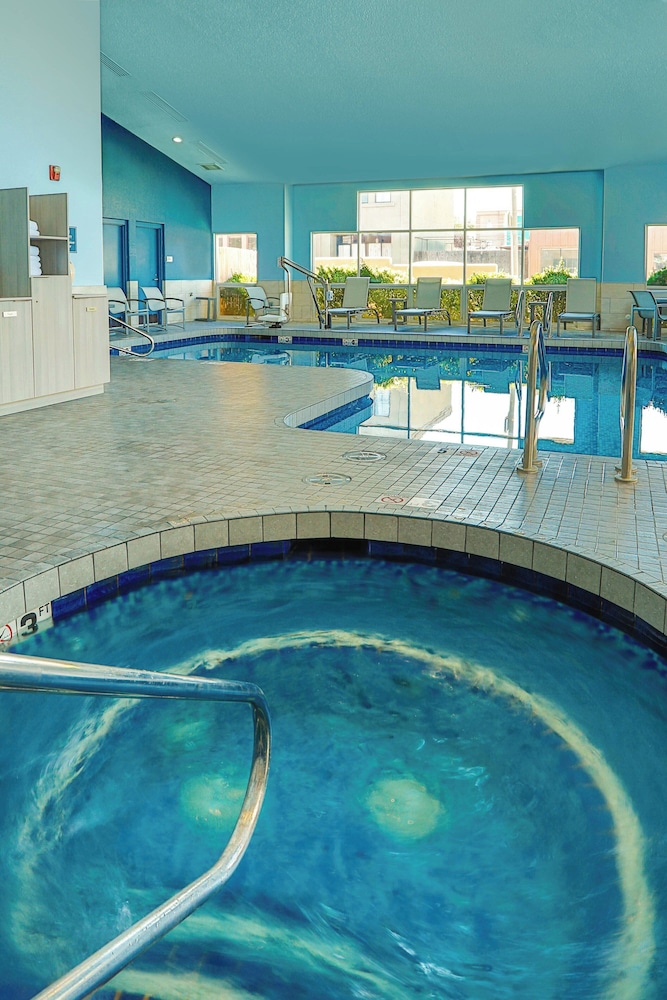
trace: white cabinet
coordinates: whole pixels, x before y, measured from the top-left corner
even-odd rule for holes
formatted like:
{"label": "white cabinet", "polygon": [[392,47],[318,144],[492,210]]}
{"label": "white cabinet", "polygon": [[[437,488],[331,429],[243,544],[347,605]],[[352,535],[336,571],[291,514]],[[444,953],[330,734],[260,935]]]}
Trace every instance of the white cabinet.
{"label": "white cabinet", "polygon": [[0,189],[0,307],[0,415],[100,392],[109,380],[109,353],[106,296],[103,287],[91,286],[81,290],[87,294],[73,298],[69,270],[69,236],[66,194],[29,195],[27,188]]}
{"label": "white cabinet", "polygon": [[2,299],[0,303],[0,404],[12,403],[34,397],[32,319],[32,304],[30,300],[20,300]]}
{"label": "white cabinet", "polygon": [[100,385],[110,380],[108,317],[107,295],[83,295],[75,294],[72,299],[74,362],[74,379],[75,387],[80,388],[93,385]]}
{"label": "white cabinet", "polygon": [[69,278],[53,277],[43,277],[33,280],[33,340],[35,396],[44,396],[68,391],[74,387],[74,363],[71,306],[71,295]]}

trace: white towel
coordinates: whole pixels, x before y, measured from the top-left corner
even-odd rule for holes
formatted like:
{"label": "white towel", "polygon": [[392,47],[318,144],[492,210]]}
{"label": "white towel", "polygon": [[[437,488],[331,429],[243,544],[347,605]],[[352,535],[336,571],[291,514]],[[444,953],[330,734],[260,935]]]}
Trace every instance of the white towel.
{"label": "white towel", "polygon": [[31,266],[30,271],[30,277],[38,276],[42,276],[42,270],[40,264],[35,266]]}
{"label": "white towel", "polygon": [[39,235],[39,231],[37,223],[33,220],[29,220],[29,227],[30,235]]}
{"label": "white towel", "polygon": [[39,247],[31,245],[29,247],[29,251],[31,256],[39,257],[40,252]]}

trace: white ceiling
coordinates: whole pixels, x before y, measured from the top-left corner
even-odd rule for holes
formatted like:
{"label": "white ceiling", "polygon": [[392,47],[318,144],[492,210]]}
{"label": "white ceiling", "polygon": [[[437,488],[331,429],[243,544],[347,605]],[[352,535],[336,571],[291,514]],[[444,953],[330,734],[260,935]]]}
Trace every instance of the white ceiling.
{"label": "white ceiling", "polygon": [[[102,110],[108,116],[208,182],[251,181],[303,183],[441,178],[603,168],[628,163],[667,161],[667,0],[330,0],[101,0]],[[224,170],[206,171],[203,163],[218,163]]]}

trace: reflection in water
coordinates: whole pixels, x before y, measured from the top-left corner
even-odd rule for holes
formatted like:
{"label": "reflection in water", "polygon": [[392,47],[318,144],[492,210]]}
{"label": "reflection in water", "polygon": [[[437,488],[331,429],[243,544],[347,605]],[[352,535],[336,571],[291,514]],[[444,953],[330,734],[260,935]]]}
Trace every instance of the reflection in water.
{"label": "reflection in water", "polygon": [[[365,411],[341,423],[327,421],[326,428],[372,435],[415,438],[443,443],[522,448],[525,425],[525,354],[520,348],[498,352],[475,347],[474,354],[452,350],[402,350],[336,347],[335,352],[291,345],[288,351],[274,345],[244,346],[222,342],[156,354],[183,359],[347,368],[366,371],[374,375],[373,412],[367,420]],[[620,350],[613,355],[546,350],[552,373],[551,398],[540,426],[538,446],[545,450],[611,456],[620,455],[619,405],[622,359]],[[667,359],[649,357],[638,365],[634,450],[635,457],[660,458],[667,456]]]}

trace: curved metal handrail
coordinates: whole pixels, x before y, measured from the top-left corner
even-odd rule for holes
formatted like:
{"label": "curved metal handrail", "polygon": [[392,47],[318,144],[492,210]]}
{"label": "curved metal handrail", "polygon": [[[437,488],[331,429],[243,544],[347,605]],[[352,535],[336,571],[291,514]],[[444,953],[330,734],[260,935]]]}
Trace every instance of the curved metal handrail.
{"label": "curved metal handrail", "polygon": [[637,360],[637,329],[633,326],[629,326],[626,331],[622,370],[620,401],[620,425],[622,448],[621,465],[615,467],[618,473],[615,477],[616,481],[633,483],[637,481],[636,470],[632,465],[632,457],[636,392]]}
{"label": "curved metal handrail", "polygon": [[[306,277],[313,301],[317,312],[320,330],[326,326],[326,305],[330,297],[329,283],[314,271],[284,256],[277,257],[277,265],[285,270],[287,277],[287,289],[289,292],[289,272],[288,267],[302,274]],[[319,284],[323,287],[324,302],[324,311],[320,305],[313,285],[313,281]]]}
{"label": "curved metal handrail", "polygon": [[[536,473],[542,464],[537,458],[537,437],[539,424],[544,412],[551,388],[551,373],[546,354],[542,324],[535,320],[531,326],[527,376],[526,423],[523,458],[515,470],[520,474]],[[535,406],[535,397],[538,393],[537,406]]]}
{"label": "curved metal handrail", "polygon": [[523,335],[523,330],[525,306],[525,291],[522,287],[518,293],[517,301],[515,309],[515,319],[517,331],[517,336],[522,337]]}
{"label": "curved metal handrail", "polygon": [[547,296],[546,305],[544,308],[543,323],[543,332],[545,337],[551,337],[551,327],[553,319],[554,299],[554,292],[550,291]]}
{"label": "curved metal handrail", "polygon": [[150,347],[146,353],[142,354],[137,354],[130,349],[120,347],[118,344],[110,345],[110,349],[118,350],[121,353],[128,354],[138,358],[146,358],[151,354],[155,347],[155,341],[147,332],[138,327],[133,327],[124,321],[115,316],[109,312],[109,319],[122,326],[133,335],[138,333],[149,341]]}
{"label": "curved metal handrail", "polygon": [[0,689],[147,698],[181,698],[204,701],[226,701],[251,703],[253,709],[254,731],[253,757],[248,784],[239,817],[225,849],[218,860],[209,870],[34,997],[33,1000],[84,1000],[91,992],[107,982],[131,961],[180,923],[221,888],[237,867],[248,846],[258,819],[265,793],[270,759],[271,730],[267,704],[263,692],[254,684],[216,679],[84,664],[5,653],[0,655]]}

